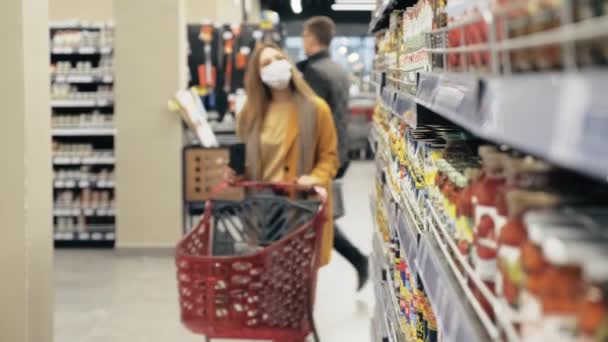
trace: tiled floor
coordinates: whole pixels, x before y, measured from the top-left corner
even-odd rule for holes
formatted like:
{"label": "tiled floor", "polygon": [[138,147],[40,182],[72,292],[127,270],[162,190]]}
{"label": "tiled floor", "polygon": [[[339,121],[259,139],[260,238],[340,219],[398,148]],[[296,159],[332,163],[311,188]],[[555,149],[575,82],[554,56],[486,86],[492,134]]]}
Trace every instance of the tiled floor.
{"label": "tiled floor", "polygon": [[[76,251],[58,250],[55,257],[56,289],[55,341],[60,342],[174,342],[203,341],[203,337],[194,335],[180,326],[177,302],[175,272],[172,256],[132,256],[118,255],[112,251]],[[373,295],[370,285],[361,293],[355,293],[356,280],[354,271],[342,258],[335,254],[332,263],[320,272],[315,316],[323,342],[368,342],[370,338],[370,320],[373,309]],[[345,201],[347,216],[341,220],[340,225],[354,242],[366,253],[371,252],[371,222],[368,199],[373,180],[373,167],[371,163],[357,162],[351,167],[345,181]]]}

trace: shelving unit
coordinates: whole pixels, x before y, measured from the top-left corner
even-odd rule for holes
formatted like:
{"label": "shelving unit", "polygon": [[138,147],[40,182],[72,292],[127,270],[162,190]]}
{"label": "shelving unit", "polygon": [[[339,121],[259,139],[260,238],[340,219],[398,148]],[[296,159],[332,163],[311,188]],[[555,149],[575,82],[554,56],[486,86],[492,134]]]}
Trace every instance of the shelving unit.
{"label": "shelving unit", "polygon": [[112,64],[114,28],[112,23],[87,23],[75,21],[52,23],[50,27],[52,73],[50,81],[52,86],[51,103],[53,118],[52,134],[54,147],[52,166],[56,177],[53,182],[54,194],[54,234],[56,247],[113,247],[115,238],[115,218],[114,197],[115,183],[113,175],[115,166],[113,111],[114,102],[112,89],[114,80]]}
{"label": "shelving unit", "polygon": [[[429,212],[414,214],[414,209],[406,194],[406,186],[394,189],[387,185],[386,190],[387,195],[383,198],[371,198],[372,208],[372,214],[376,223],[374,204],[396,207],[393,219],[389,224],[394,235],[398,238],[401,247],[400,252],[406,258],[412,272],[416,272],[420,277],[427,292],[428,299],[436,313],[439,325],[443,327],[444,341],[485,341],[496,339],[496,330],[488,330],[476,314],[478,311],[467,298],[468,294],[462,288],[457,285],[462,279],[455,273],[453,264],[445,250],[445,241],[440,239],[429,227],[435,222],[421,221],[421,217],[431,217]],[[386,257],[388,246],[374,233],[374,252],[373,257],[376,261],[374,268],[375,272],[387,272],[386,264],[377,260],[382,256]],[[390,159],[379,157],[376,161],[380,177],[386,180],[386,185],[391,182],[387,180],[395,177],[390,170]],[[388,320],[394,320],[397,315],[393,312],[396,304],[394,296],[390,296],[390,302],[385,305],[385,314]],[[379,149],[387,148],[378,137],[383,133],[375,131],[372,135],[372,145]],[[376,287],[392,287],[392,281],[387,281],[385,275],[384,282],[376,283]],[[376,291],[376,300],[386,300],[386,294]]]}
{"label": "shelving unit", "polygon": [[[435,6],[437,2],[421,2],[378,1],[378,10],[371,15],[370,32],[388,45],[401,44],[397,50],[380,47],[372,80],[377,89],[377,113],[382,113],[374,123],[369,139],[376,158],[378,193],[371,198],[375,227],[373,239],[374,288],[378,305],[373,321],[377,333],[374,341],[414,340],[404,325],[412,324],[394,307],[403,309],[403,301],[416,300],[390,290],[398,285],[398,274],[390,277],[390,269],[399,268],[380,256],[405,260],[409,271],[417,275],[444,341],[522,341],[531,336],[536,340],[556,338],[555,326],[547,328],[553,335],[525,330],[530,316],[521,316],[523,301],[507,304],[507,295],[516,296],[516,291],[505,295],[502,281],[512,269],[502,269],[499,251],[505,243],[499,233],[507,225],[493,220],[488,245],[498,256],[489,257],[495,269],[490,282],[482,276],[474,254],[478,239],[464,247],[459,243],[468,240],[459,233],[462,218],[475,219],[458,212],[458,190],[443,189],[434,183],[439,166],[433,164],[432,152],[411,152],[426,144],[444,153],[449,140],[435,142],[441,129],[468,137],[461,140],[475,146],[474,161],[446,171],[458,174],[449,185],[461,190],[470,184],[468,178],[457,179],[467,168],[479,170],[483,162],[477,161],[477,146],[492,144],[502,157],[544,163],[565,178],[560,181],[606,189],[608,178],[608,135],[608,100],[603,94],[608,82],[608,72],[599,51],[604,48],[608,34],[608,13],[582,15],[584,3],[567,1],[548,9],[540,1],[531,0],[511,3],[505,8],[496,5],[476,10],[451,9],[462,17],[447,19],[444,28],[436,22],[439,16],[433,13],[433,29],[419,30],[410,40],[400,41],[408,31],[399,25],[424,22],[419,17],[394,24],[395,12],[418,3]],[[546,193],[583,197],[574,211],[594,207],[596,215],[608,213],[608,208],[582,188],[573,194],[560,192],[555,184],[548,185],[511,183],[518,171],[508,170],[510,161],[502,161],[506,193],[520,190],[535,194]],[[510,24],[529,25],[530,21],[512,22],[517,15],[529,15],[538,21],[554,20],[550,25],[513,36]],[[508,196],[499,194],[507,203],[496,203],[493,209],[499,212],[498,205],[505,205],[507,214],[493,214],[512,221]],[[606,228],[603,220],[592,235],[602,241]],[[542,257],[555,253],[544,240],[539,247]],[[389,238],[381,238],[379,221],[387,220]],[[545,309],[540,309],[539,315],[527,326],[544,324]],[[427,55],[427,65],[421,67],[408,57]],[[584,333],[569,326],[563,326],[561,338],[568,332],[573,336]],[[478,230],[477,222],[473,221],[473,239],[486,238]],[[519,59],[529,58],[532,67],[524,70]],[[386,218],[377,218],[378,207],[386,208]],[[425,10],[419,7],[406,15],[417,16]],[[575,266],[585,269],[590,261],[580,260]],[[590,49],[596,49],[592,57],[580,56]],[[527,291],[525,282],[517,285],[517,291]],[[524,213],[533,213],[541,208],[530,206]],[[567,204],[540,207],[553,210]],[[595,286],[585,277],[585,288]],[[599,219],[592,215],[584,217],[592,222]],[[576,228],[585,229],[586,225],[579,222]],[[401,327],[395,336],[393,326]],[[424,161],[414,160],[422,154]],[[479,204],[471,198],[473,208]]]}

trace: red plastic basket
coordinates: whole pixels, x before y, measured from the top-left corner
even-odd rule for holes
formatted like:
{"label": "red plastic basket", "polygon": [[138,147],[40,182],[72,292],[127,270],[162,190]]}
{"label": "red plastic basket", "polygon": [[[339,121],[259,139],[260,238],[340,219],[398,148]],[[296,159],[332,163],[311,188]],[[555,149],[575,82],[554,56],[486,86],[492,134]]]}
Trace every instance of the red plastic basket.
{"label": "red plastic basket", "polygon": [[[192,332],[212,338],[262,339],[284,342],[301,342],[314,330],[313,307],[323,224],[326,220],[324,211],[326,194],[324,189],[315,189],[321,199],[311,220],[302,224],[278,241],[249,256],[212,256],[214,228],[213,210],[214,200],[208,201],[200,223],[178,244],[176,256],[178,287],[182,322]],[[286,185],[248,182],[237,184],[246,188],[264,189],[268,188],[286,190]],[[298,207],[297,201],[282,198],[294,207]],[[241,202],[234,202],[235,209]]]}

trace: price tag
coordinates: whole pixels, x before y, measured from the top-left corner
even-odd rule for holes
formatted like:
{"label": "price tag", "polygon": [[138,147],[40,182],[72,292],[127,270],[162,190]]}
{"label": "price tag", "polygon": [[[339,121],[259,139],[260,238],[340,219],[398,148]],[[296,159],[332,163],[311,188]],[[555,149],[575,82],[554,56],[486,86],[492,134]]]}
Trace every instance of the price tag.
{"label": "price tag", "polygon": [[93,216],[94,214],[94,210],[90,208],[86,208],[88,209],[84,209],[84,211],[83,211],[85,216]]}
{"label": "price tag", "polygon": [[56,75],[55,78],[55,82],[58,83],[65,83],[66,81],[66,77],[63,75]]}
{"label": "price tag", "polygon": [[60,180],[58,180],[54,182],[55,189],[56,188],[64,188],[65,186],[65,182]]}
{"label": "price tag", "polygon": [[76,182],[73,180],[69,180],[65,182],[65,187],[70,188],[75,188],[76,186]]}
{"label": "price tag", "polygon": [[96,50],[95,49],[94,47],[81,47],[78,49],[78,53],[83,54],[94,54]]}
{"label": "price tag", "polygon": [[102,107],[110,105],[112,103],[109,100],[105,99],[101,99],[97,100],[97,105]]}
{"label": "price tag", "polygon": [[54,159],[54,163],[57,164],[69,164],[71,163],[71,159],[68,157],[55,157]]}
{"label": "price tag", "polygon": [[79,187],[84,188],[88,188],[90,186],[90,182],[88,181],[80,181],[79,183]]}
{"label": "price tag", "polygon": [[67,240],[74,240],[74,233],[70,232],[64,234],[64,239]]}
{"label": "price tag", "polygon": [[79,157],[71,157],[69,163],[75,165],[80,164],[81,160],[81,158]]}
{"label": "price tag", "polygon": [[52,53],[57,54],[69,54],[73,52],[73,49],[69,47],[54,47],[52,51]]}
{"label": "price tag", "polygon": [[112,51],[112,47],[108,46],[104,46],[106,47],[101,47],[100,49],[100,53],[104,54],[108,54]]}
{"label": "price tag", "polygon": [[99,208],[101,209],[97,209],[97,215],[100,216],[107,216],[107,209],[103,208]]}
{"label": "price tag", "polygon": [[63,240],[63,237],[61,233],[55,233],[54,236],[54,240]]}
{"label": "price tag", "polygon": [[107,76],[103,76],[102,81],[105,83],[112,83],[113,81],[113,76],[105,75]]}
{"label": "price tag", "polygon": [[111,241],[115,240],[115,233],[106,233],[106,237],[105,237],[107,241]]}
{"label": "price tag", "polygon": [[79,83],[92,83],[93,81],[93,77],[90,75],[72,75],[68,77],[68,82]]}
{"label": "price tag", "polygon": [[101,233],[94,233],[91,235],[91,239],[95,241],[99,241],[103,239],[103,234]]}
{"label": "price tag", "polygon": [[86,241],[90,240],[91,237],[90,234],[91,233],[85,232],[79,234],[79,239],[82,240]]}

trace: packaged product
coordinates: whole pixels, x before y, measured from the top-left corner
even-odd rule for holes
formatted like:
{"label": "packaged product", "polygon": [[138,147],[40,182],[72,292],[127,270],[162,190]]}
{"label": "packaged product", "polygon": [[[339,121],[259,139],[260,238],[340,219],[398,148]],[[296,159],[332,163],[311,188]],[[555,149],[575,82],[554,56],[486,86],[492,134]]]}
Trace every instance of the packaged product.
{"label": "packaged product", "polygon": [[520,295],[521,331],[523,340],[546,339],[556,338],[561,341],[576,341],[578,334],[578,316],[585,297],[586,282],[583,272],[586,263],[597,258],[598,252],[606,253],[608,241],[595,234],[585,221],[573,216],[566,215],[561,211],[553,210],[527,213],[525,219],[529,240],[522,250],[522,263],[524,271],[525,285]]}

